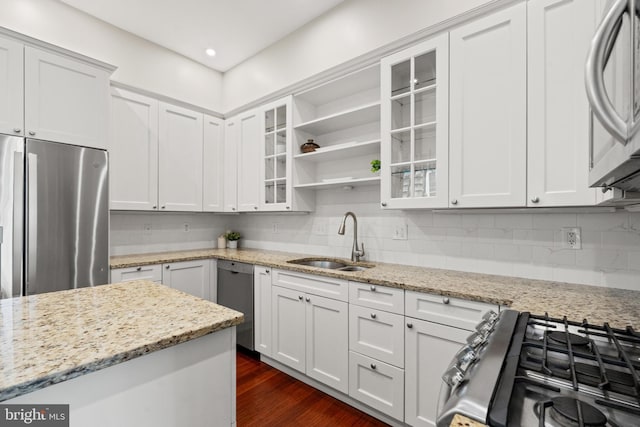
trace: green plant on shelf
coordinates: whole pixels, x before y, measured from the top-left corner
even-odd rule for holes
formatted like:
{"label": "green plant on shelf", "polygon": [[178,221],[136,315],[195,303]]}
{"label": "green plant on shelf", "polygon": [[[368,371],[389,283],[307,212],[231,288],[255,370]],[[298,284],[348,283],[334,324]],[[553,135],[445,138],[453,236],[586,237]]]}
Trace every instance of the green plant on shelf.
{"label": "green plant on shelf", "polygon": [[379,171],[381,167],[381,163],[380,160],[376,159],[375,159],[370,162],[371,166],[371,172],[374,173],[378,172]]}
{"label": "green plant on shelf", "polygon": [[226,239],[229,241],[236,241],[240,239],[241,237],[241,236],[239,232],[231,231],[227,231],[225,235]]}

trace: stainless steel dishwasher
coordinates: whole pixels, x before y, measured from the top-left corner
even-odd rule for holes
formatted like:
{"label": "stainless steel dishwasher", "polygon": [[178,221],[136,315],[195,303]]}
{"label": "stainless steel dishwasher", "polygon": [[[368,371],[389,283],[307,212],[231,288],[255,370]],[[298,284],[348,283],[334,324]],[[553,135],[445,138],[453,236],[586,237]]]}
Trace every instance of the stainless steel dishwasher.
{"label": "stainless steel dishwasher", "polygon": [[217,265],[217,303],[243,313],[245,318],[244,322],[236,327],[237,339],[237,344],[250,350],[254,350],[254,298],[253,265],[234,261],[218,260]]}

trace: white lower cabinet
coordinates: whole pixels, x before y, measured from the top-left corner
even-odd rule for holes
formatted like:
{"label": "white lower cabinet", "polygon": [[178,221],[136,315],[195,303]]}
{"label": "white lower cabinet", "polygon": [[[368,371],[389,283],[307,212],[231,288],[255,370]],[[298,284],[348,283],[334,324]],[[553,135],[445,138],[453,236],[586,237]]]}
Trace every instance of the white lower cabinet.
{"label": "white lower cabinet", "polygon": [[441,377],[456,353],[466,341],[469,331],[417,319],[407,318],[407,322],[405,338],[405,423],[412,426],[435,426],[438,397],[442,382]]}
{"label": "white lower cabinet", "polygon": [[401,368],[404,367],[404,316],[350,304],[349,311],[349,347],[351,351],[356,351],[360,353]]}
{"label": "white lower cabinet", "polygon": [[131,267],[119,269],[113,269],[111,272],[111,283],[124,282],[138,280],[150,280],[207,300],[215,301],[216,291],[215,265],[216,261],[211,259],[187,261],[180,262]]}
{"label": "white lower cabinet", "polygon": [[404,388],[404,370],[365,356],[356,352],[349,351],[349,396],[362,402],[381,412],[399,420],[403,420]]}
{"label": "white lower cabinet", "polygon": [[272,356],[272,303],[271,272],[270,268],[259,266],[254,266],[254,320],[255,350],[267,356]]}
{"label": "white lower cabinet", "polygon": [[346,394],[348,390],[348,331],[346,327],[348,320],[348,303],[278,286],[272,286],[272,357],[278,362],[297,370],[318,381]]}

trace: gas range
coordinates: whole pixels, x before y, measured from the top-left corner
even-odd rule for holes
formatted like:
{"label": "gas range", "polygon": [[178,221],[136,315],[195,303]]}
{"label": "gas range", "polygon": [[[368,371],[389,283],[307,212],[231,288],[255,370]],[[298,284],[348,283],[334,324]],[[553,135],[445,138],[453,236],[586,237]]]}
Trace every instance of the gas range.
{"label": "gas range", "polygon": [[[582,426],[599,427],[621,427],[640,426],[640,334],[631,328],[617,329],[607,325],[591,325],[586,320],[579,322],[515,312],[507,310],[498,316],[489,316],[478,326],[478,332],[469,338],[469,344],[462,349],[443,378],[446,383],[438,424],[443,425],[453,414],[458,413],[493,427],[513,426],[564,427]],[[505,346],[504,334],[510,334],[510,338]],[[483,389],[485,394],[484,400],[479,398]]]}

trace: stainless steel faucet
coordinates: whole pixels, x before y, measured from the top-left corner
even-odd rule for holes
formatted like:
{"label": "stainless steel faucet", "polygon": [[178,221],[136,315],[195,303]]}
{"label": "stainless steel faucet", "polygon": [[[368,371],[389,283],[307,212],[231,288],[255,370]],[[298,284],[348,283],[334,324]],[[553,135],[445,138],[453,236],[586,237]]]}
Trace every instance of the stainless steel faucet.
{"label": "stainless steel faucet", "polygon": [[338,231],[339,235],[345,235],[345,226],[347,217],[350,216],[353,218],[354,226],[354,235],[352,251],[351,256],[351,261],[358,262],[365,254],[364,248],[364,244],[361,244],[360,249],[358,248],[357,235],[357,219],[354,213],[349,211],[345,213]]}

